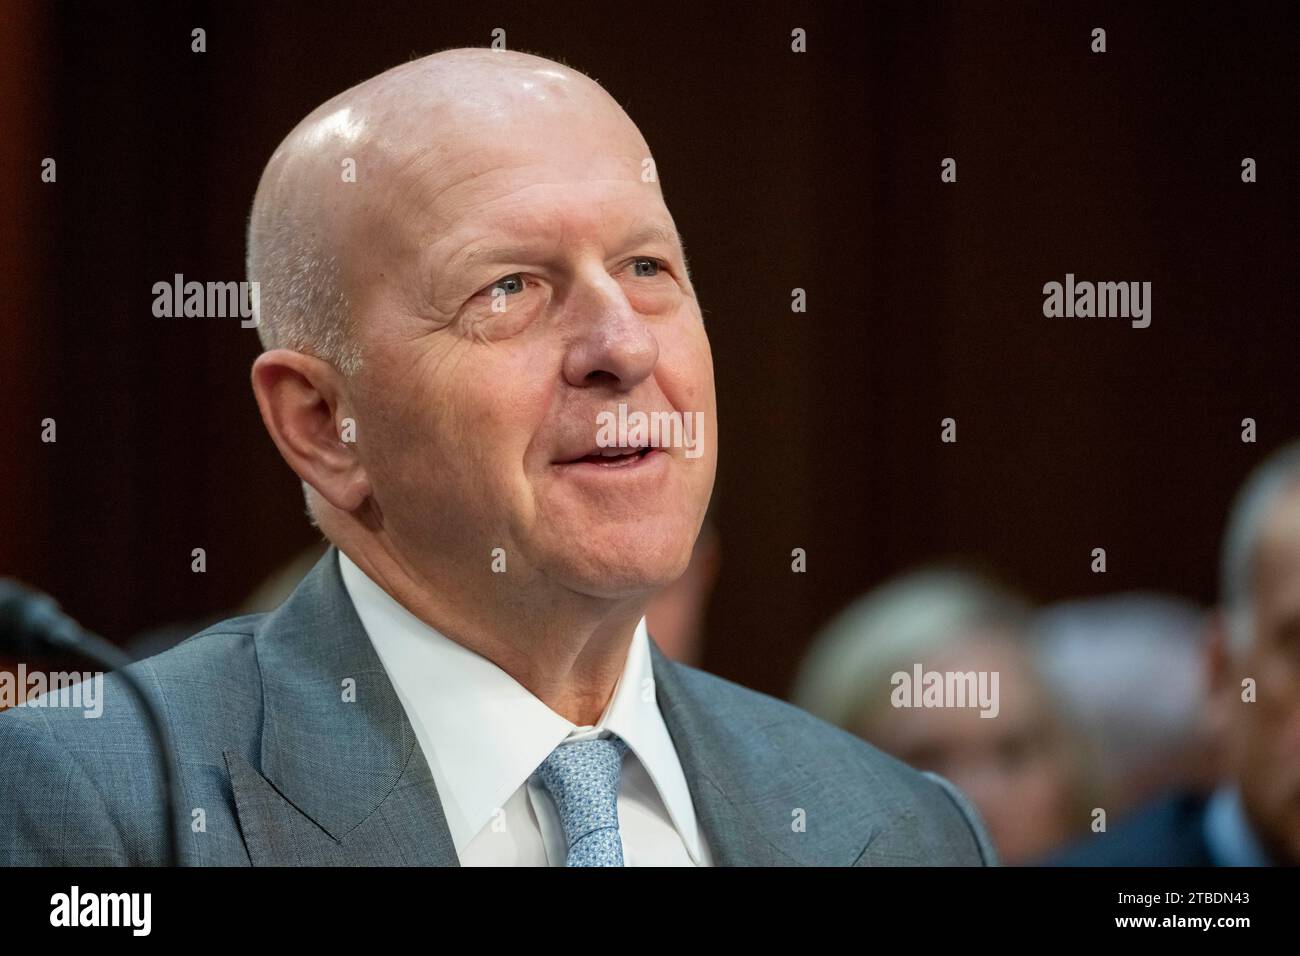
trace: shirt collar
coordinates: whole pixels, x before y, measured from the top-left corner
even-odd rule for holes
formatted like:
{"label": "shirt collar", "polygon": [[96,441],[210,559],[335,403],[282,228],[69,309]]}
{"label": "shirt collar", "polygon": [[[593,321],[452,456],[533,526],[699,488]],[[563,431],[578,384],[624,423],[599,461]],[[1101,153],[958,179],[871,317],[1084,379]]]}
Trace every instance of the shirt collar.
{"label": "shirt collar", "polygon": [[596,726],[580,727],[556,713],[494,663],[448,638],[408,611],[339,551],[340,572],[348,594],[410,718],[434,778],[455,847],[460,852],[558,745],[566,739],[613,733],[623,739],[649,775],[693,861],[701,863],[701,849],[697,822],[685,775],[657,703],[645,618],[637,624],[615,692]]}

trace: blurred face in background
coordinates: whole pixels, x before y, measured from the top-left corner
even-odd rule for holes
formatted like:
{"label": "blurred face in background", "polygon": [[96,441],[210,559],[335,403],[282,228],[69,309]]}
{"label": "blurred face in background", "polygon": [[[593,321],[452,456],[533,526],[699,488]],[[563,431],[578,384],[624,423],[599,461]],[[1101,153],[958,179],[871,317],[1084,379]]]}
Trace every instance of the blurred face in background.
{"label": "blurred face in background", "polygon": [[997,716],[980,717],[980,707],[896,708],[887,701],[868,712],[855,730],[868,741],[918,769],[934,771],[950,780],[970,798],[981,814],[1003,863],[1010,865],[1030,863],[1077,835],[1086,818],[1080,804],[1077,753],[1053,710],[1027,654],[1007,634],[976,634],[924,656],[924,671],[996,671],[999,675]]}
{"label": "blurred face in background", "polygon": [[[1300,488],[1282,495],[1261,535],[1255,557],[1252,608],[1253,633],[1251,643],[1235,655],[1228,668],[1223,687],[1228,713],[1228,770],[1239,782],[1246,810],[1255,830],[1278,863],[1300,864]],[[1257,699],[1255,703],[1242,702],[1242,682],[1247,677],[1256,681]]]}

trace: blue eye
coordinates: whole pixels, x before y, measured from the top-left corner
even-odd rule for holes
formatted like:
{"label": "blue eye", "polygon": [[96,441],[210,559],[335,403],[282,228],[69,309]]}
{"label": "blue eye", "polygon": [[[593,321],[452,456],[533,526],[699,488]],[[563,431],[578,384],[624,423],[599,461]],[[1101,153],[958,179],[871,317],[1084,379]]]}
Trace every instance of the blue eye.
{"label": "blue eye", "polygon": [[[639,258],[635,260],[635,274],[639,277],[652,277],[658,275],[660,265],[659,261],[651,258]],[[650,267],[648,272],[642,267],[644,266]]]}
{"label": "blue eye", "polygon": [[501,289],[504,295],[512,295],[524,291],[525,287],[525,282],[522,274],[515,273],[502,278],[490,286],[487,291],[489,295],[494,294],[496,289]]}

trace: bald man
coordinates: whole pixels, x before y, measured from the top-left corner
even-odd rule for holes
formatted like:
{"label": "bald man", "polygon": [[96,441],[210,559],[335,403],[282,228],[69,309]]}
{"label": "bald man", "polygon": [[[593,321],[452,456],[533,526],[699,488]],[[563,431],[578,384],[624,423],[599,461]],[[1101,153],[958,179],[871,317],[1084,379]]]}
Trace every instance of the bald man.
{"label": "bald man", "polygon": [[[718,456],[712,357],[682,246],[643,137],[616,102],[589,77],[536,55],[454,49],[394,68],[330,100],[301,121],[271,157],[257,191],[248,232],[248,277],[260,285],[258,327],[265,349],[252,368],[252,387],[269,436],[303,484],[310,514],[332,547],[278,611],[224,622],[135,667],[163,712],[178,757],[181,854],[186,864],[741,865],[991,864],[994,855],[973,809],[944,779],[918,773],[792,706],[666,659],[646,631],[646,603],[685,570],[710,498]],[[0,718],[0,741],[7,754],[1,803],[2,863],[156,864],[165,860],[165,815],[141,713],[110,677],[101,720],[26,707]]]}

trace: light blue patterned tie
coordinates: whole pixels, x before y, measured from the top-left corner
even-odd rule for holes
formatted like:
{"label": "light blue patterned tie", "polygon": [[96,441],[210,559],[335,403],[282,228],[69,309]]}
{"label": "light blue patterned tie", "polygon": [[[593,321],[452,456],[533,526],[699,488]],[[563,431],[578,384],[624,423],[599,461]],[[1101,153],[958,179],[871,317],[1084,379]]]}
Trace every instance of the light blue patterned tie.
{"label": "light blue patterned tie", "polygon": [[624,866],[623,849],[619,829],[617,806],[622,760],[628,745],[616,736],[604,738],[564,742],[557,746],[536,771],[541,782],[551,795],[557,809],[567,843],[566,867]]}

